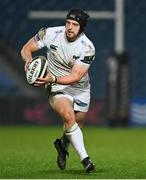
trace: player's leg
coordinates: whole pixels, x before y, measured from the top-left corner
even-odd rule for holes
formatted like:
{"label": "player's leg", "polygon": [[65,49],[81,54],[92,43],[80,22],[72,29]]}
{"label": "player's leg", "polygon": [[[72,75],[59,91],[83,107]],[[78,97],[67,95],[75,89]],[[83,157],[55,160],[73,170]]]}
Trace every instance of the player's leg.
{"label": "player's leg", "polygon": [[[55,95],[57,96],[52,96],[50,99],[50,104],[53,109],[57,112],[64,121],[64,130],[66,124],[66,128],[70,128],[74,123],[75,122],[75,118],[74,113],[72,109],[72,100],[68,99],[69,98],[64,97],[61,95]],[[58,137],[54,143],[56,149],[58,153],[57,160],[58,167],[63,170],[66,168],[66,159],[68,155],[69,157],[68,149],[69,141],[66,135],[64,133],[64,135],[60,140]]]}
{"label": "player's leg", "polygon": [[[80,128],[82,128],[86,114],[87,110],[88,111],[90,100],[90,88],[88,88],[83,91],[83,89],[79,90],[81,89],[76,90],[70,87],[67,90],[67,88],[63,90],[63,94],[61,94],[72,98],[73,103],[73,107],[75,114],[75,120],[78,124]],[[61,136],[61,141],[66,151],[68,151],[68,148],[70,143],[68,139],[65,134],[64,132],[62,138]]]}
{"label": "player's leg", "polygon": [[84,124],[85,119],[87,114],[87,112],[83,112],[77,111],[75,113],[75,117],[76,121],[78,124],[80,128],[82,128]]}
{"label": "player's leg", "polygon": [[72,99],[67,97],[63,95],[58,94],[56,95],[51,97],[50,100],[50,104],[53,110],[56,111],[63,120],[64,122],[64,127],[67,128],[67,129],[72,127],[72,126],[75,122],[75,116],[73,108],[73,104]]}
{"label": "player's leg", "polygon": [[[76,111],[75,113],[76,121],[78,124],[81,129],[83,127],[87,112],[82,112]],[[95,166],[92,162],[89,157],[84,158],[82,161],[81,161],[86,171],[86,172],[90,172],[94,170],[95,168]],[[83,139],[83,136],[82,131],[81,133],[82,135],[82,139]],[[83,142],[83,147],[84,145],[84,140],[81,141]]]}
{"label": "player's leg", "polygon": [[[84,127],[83,126],[86,115],[86,112],[82,112],[76,111],[75,114],[75,119],[80,128]],[[68,151],[70,143],[70,142],[66,135],[65,134],[64,132],[62,138],[61,136],[61,141],[63,146],[66,151]]]}
{"label": "player's leg", "polygon": [[[80,127],[84,127],[83,126],[86,116],[89,106],[90,100],[90,91],[87,87],[87,89],[85,89],[83,93],[83,90],[82,90],[75,95],[74,108],[74,109],[76,113],[75,112],[76,121]],[[86,172],[90,172],[94,170],[95,168],[95,166],[92,162],[89,157],[85,157],[84,159],[81,159],[81,161],[86,171]],[[84,145],[83,135],[81,131],[82,137],[83,147]]]}
{"label": "player's leg", "polygon": [[[60,97],[54,96],[52,99],[51,104],[52,108],[61,116],[64,121],[65,127],[65,133],[67,137],[73,146],[80,158],[82,162],[87,158],[88,158],[88,155],[85,149],[83,139],[83,135],[80,128],[76,122],[75,121],[75,116],[73,108],[73,103],[67,98],[62,96]],[[86,168],[86,172],[90,172],[90,169],[92,168],[88,168],[88,171]],[[58,150],[58,156],[60,156],[60,152]],[[65,165],[63,168],[59,166],[61,169],[65,169]],[[56,144],[58,145],[60,144],[56,142]]]}

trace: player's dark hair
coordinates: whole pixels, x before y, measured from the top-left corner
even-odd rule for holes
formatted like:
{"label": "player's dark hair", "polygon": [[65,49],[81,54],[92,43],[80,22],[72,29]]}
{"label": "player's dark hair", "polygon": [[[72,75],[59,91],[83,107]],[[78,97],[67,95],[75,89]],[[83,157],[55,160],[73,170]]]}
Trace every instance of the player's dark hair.
{"label": "player's dark hair", "polygon": [[82,33],[83,32],[85,27],[87,23],[87,21],[89,17],[89,15],[82,10],[80,9],[71,9],[68,13],[66,17],[67,19],[71,19],[77,21],[80,25],[80,29],[79,33]]}

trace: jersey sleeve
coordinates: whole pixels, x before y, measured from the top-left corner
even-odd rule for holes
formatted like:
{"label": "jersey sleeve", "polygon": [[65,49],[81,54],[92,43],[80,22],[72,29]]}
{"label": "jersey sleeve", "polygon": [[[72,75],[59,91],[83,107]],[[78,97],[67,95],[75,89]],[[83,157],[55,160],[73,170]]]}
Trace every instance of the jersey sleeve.
{"label": "jersey sleeve", "polygon": [[41,28],[38,32],[34,37],[34,38],[37,43],[39,48],[43,48],[45,45],[45,41],[47,30],[47,28]]}
{"label": "jersey sleeve", "polygon": [[76,64],[83,64],[85,66],[90,67],[91,64],[95,58],[95,49],[92,43],[91,45],[87,44],[86,46],[84,46],[80,57],[76,60]]}
{"label": "jersey sleeve", "polygon": [[49,46],[54,40],[57,36],[57,35],[63,31],[64,27],[65,26],[60,26],[56,27],[42,28],[38,31],[38,32],[34,37],[34,38],[37,43],[39,48],[42,48],[46,46],[46,47],[50,47]]}

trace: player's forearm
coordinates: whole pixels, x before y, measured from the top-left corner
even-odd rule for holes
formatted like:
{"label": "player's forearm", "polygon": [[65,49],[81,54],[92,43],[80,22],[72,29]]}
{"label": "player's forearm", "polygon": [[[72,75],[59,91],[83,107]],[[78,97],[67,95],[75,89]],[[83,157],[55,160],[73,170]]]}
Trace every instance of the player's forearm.
{"label": "player's forearm", "polygon": [[79,76],[75,75],[70,75],[66,76],[59,76],[61,77],[57,76],[56,79],[56,83],[64,85],[67,85],[77,83],[81,78]]}
{"label": "player's forearm", "polygon": [[21,51],[21,53],[22,59],[26,62],[31,60],[32,58],[32,52],[30,50],[26,50],[28,49],[24,46]]}
{"label": "player's forearm", "polygon": [[86,68],[83,66],[76,65],[72,70],[71,74],[70,75],[53,77],[53,81],[56,83],[60,84],[65,85],[73,84],[79,82],[83,76],[87,73],[87,68]]}
{"label": "player's forearm", "polygon": [[80,81],[83,76],[87,73],[87,68],[86,68],[82,65],[76,65],[72,70],[71,74],[64,76],[56,76],[49,72],[48,73],[46,76],[47,77],[42,78],[38,78],[36,81],[37,84],[39,85],[43,85],[47,83],[55,83],[59,84],[66,85],[74,84]]}

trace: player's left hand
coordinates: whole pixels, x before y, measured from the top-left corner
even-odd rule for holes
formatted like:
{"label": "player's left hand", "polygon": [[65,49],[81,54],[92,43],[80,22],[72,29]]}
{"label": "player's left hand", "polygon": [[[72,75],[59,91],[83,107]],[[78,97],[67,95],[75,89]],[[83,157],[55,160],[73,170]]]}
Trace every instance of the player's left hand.
{"label": "player's left hand", "polygon": [[49,71],[46,76],[43,78],[38,78],[35,82],[34,86],[44,86],[45,84],[52,83],[54,80],[53,76]]}

